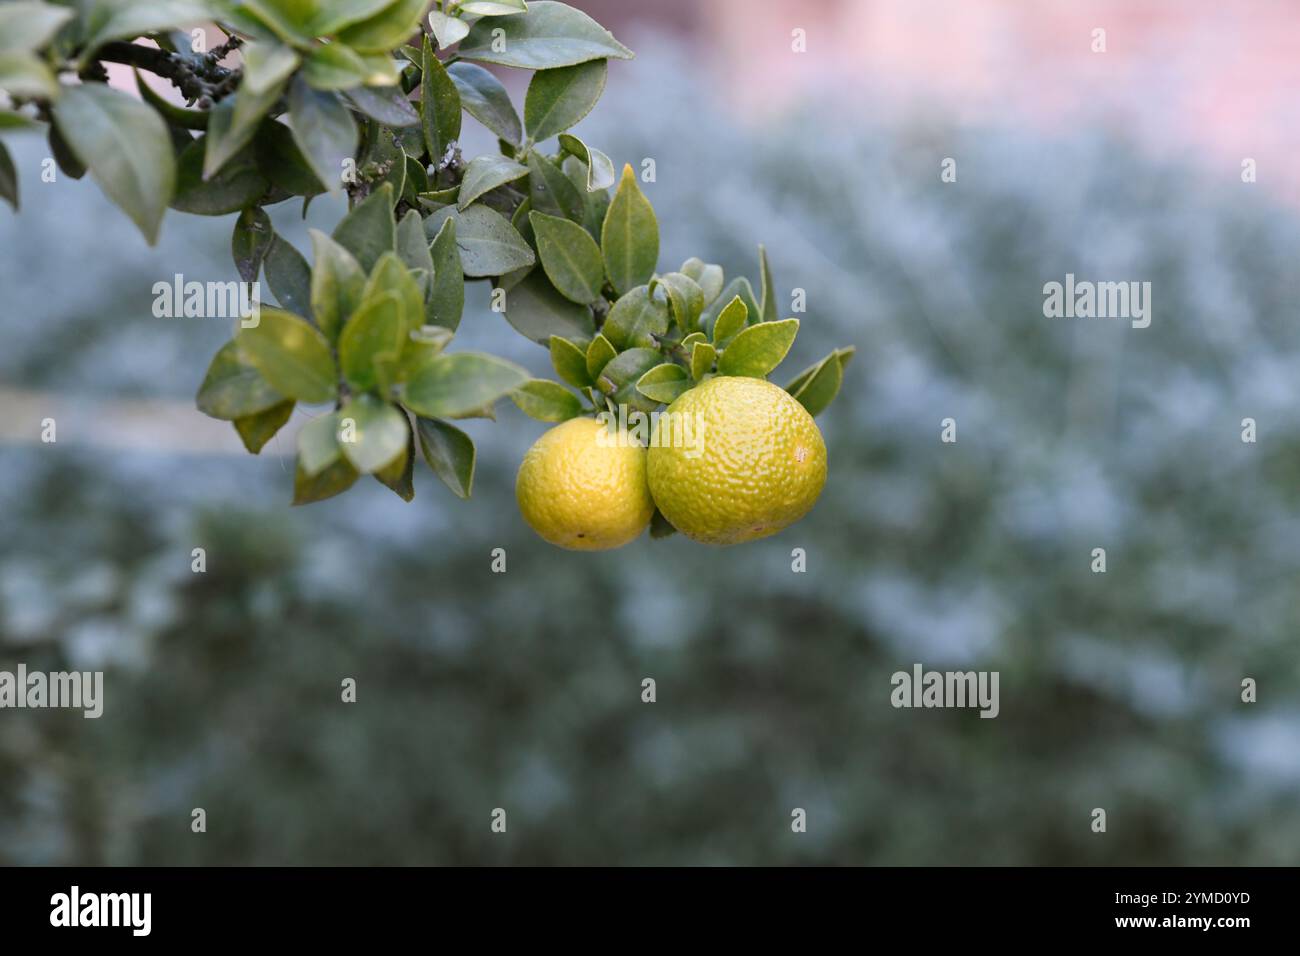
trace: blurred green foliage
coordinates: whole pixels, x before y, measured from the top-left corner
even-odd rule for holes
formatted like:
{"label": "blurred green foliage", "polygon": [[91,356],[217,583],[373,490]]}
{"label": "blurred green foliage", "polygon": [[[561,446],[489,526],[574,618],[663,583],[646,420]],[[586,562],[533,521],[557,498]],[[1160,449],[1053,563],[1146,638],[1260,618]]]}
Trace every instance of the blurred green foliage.
{"label": "blurred green foliage", "polygon": [[[1299,358],[1297,219],[1258,188],[1155,162],[1094,130],[1064,140],[925,122],[884,127],[811,110],[747,131],[711,103],[684,56],[642,41],[602,113],[588,121],[616,162],[654,156],[659,179],[644,186],[661,219],[665,264],[704,249],[731,274],[754,273],[752,238],[766,240],[784,316],[792,287],[806,289],[809,309],[789,365],[798,369],[845,342],[859,349],[839,401],[821,418],[832,469],[823,499],[805,521],[770,540],[723,552],[674,537],[598,556],[557,552],[533,537],[513,508],[513,469],[539,427],[508,407],[498,423],[470,423],[481,452],[473,500],[460,503],[430,478],[410,506],[374,483],[346,498],[292,513],[282,500],[289,450],[268,446],[261,459],[95,454],[72,443],[0,450],[0,667],[106,669],[105,714],[0,711],[0,863],[1291,864],[1300,852],[1300,699],[1295,692],[1300,448],[1294,369]],[[149,317],[149,285],[178,271],[229,279],[224,226],[169,217],[160,250],[148,251],[84,184],[32,190],[23,216],[0,220],[0,288],[0,382],[104,395],[140,392],[165,358],[163,386],[184,401],[225,329]],[[1115,321],[1044,319],[1041,286],[1069,271],[1082,278],[1152,281],[1155,321],[1143,331]],[[1001,671],[1001,715],[892,709],[889,676],[919,661],[929,668]],[[460,333],[487,344],[515,339],[478,289]],[[517,340],[502,352],[545,375],[546,351]],[[958,158],[958,183],[939,182],[942,157]],[[1259,704],[1240,703],[1244,676],[1259,680]],[[1241,418],[1259,421],[1259,444],[1240,442]],[[489,832],[493,807],[509,811],[507,835]],[[207,548],[208,573],[190,573],[191,548]],[[1107,548],[1108,573],[1089,572],[1092,548]],[[207,809],[208,833],[190,833],[191,808]],[[808,810],[808,833],[790,832],[791,808]],[[340,703],[342,678],[358,680],[358,703]],[[808,573],[790,573],[793,547],[808,550]],[[939,443],[943,418],[958,421],[957,444]],[[1092,808],[1108,810],[1108,833],[1090,832]],[[658,703],[640,702],[642,678],[657,680]],[[509,555],[505,575],[489,568],[496,547]]]}

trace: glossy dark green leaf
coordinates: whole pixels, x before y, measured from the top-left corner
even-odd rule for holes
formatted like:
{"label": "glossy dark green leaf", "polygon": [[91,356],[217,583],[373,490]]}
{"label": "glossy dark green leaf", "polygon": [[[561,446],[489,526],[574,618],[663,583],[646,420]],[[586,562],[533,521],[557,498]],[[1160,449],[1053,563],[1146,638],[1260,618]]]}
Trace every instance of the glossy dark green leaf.
{"label": "glossy dark green leaf", "polygon": [[256,366],[243,355],[235,340],[224,344],[212,360],[196,397],[196,405],[199,411],[215,419],[231,421],[263,412],[284,402],[286,397],[278,392],[262,375]]}
{"label": "glossy dark green leaf", "polygon": [[153,109],[136,99],[97,83],[86,83],[66,90],[54,108],[54,118],[60,133],[80,163],[87,168],[108,197],[134,221],[150,244],[156,243],[164,212],[174,193],[176,174],[173,148],[166,124]]}
{"label": "glossy dark green leaf", "polygon": [[232,236],[232,257],[242,281],[255,282],[261,270],[263,260],[274,240],[275,235],[269,217],[263,209],[255,206],[244,210],[238,218]]}
{"label": "glossy dark green leaf", "polygon": [[447,72],[456,85],[464,110],[503,140],[516,146],[522,141],[522,127],[518,116],[502,83],[489,71],[475,64],[464,62],[457,62],[447,67]]}
{"label": "glossy dark green leaf", "polygon": [[293,476],[293,504],[303,505],[340,495],[356,484],[361,475],[346,458],[340,456],[338,460],[317,475],[306,475],[300,466]]}
{"label": "glossy dark green leaf", "polygon": [[242,354],[248,358],[270,385],[284,397],[311,403],[327,402],[334,398],[336,391],[334,363],[329,344],[319,330],[297,315],[264,306],[260,309],[260,322],[254,327],[240,327],[236,339]]}
{"label": "glossy dark green leaf", "polygon": [[402,387],[403,403],[419,416],[431,418],[453,418],[471,413],[491,404],[528,380],[530,376],[524,369],[503,359],[487,354],[465,352],[441,355],[424,365],[416,376]]}
{"label": "glossy dark green leaf", "polygon": [[518,231],[498,212],[481,204],[475,204],[462,211],[450,206],[440,209],[425,221],[426,233],[436,234],[448,219],[456,221],[455,241],[460,253],[462,271],[467,276],[476,277],[497,276],[535,263],[535,255]]}
{"label": "glossy dark green leaf", "polygon": [[651,519],[650,530],[650,535],[652,539],[662,539],[673,535],[678,532],[667,520],[657,508],[656,509]]}
{"label": "glossy dark green leaf", "polygon": [[603,94],[607,76],[607,60],[599,59],[571,66],[540,70],[534,74],[526,94],[524,112],[525,128],[532,142],[541,142],[566,131],[587,116]]}
{"label": "glossy dark green leaf", "polygon": [[533,150],[528,156],[529,180],[529,193],[533,210],[578,222],[584,221],[585,204],[583,196],[565,174],[562,169],[550,160]]}
{"label": "glossy dark green leaf", "polygon": [[613,163],[605,153],[588,145],[577,137],[564,132],[559,138],[559,143],[564,150],[584,165],[586,169],[585,187],[587,191],[592,192],[609,188],[615,184],[617,176]]}
{"label": "glossy dark green leaf", "polygon": [[332,191],[341,188],[346,163],[355,158],[359,137],[358,130],[350,112],[338,93],[314,90],[303,77],[297,76],[290,85],[289,102],[291,127],[294,139],[305,159],[319,181]]}
{"label": "glossy dark green leaf", "polygon": [[235,94],[220,101],[209,113],[204,161],[202,167],[203,178],[211,178],[245,149],[253,139],[265,117],[279,99],[283,86],[281,82],[260,93],[254,93],[251,88],[241,87]]}
{"label": "glossy dark green leaf", "polygon": [[312,318],[311,303],[311,270],[306,261],[296,248],[281,237],[275,236],[263,260],[264,274],[268,285],[278,304],[287,311]]}
{"label": "glossy dark green leaf", "polygon": [[386,353],[399,353],[403,343],[404,325],[404,306],[399,294],[394,292],[383,292],[367,297],[341,331],[338,342],[339,364],[345,380],[358,392],[375,388],[380,382],[374,365],[376,356]]}
{"label": "glossy dark green leaf", "polygon": [[432,164],[437,167],[443,165],[450,146],[459,139],[462,119],[460,98],[457,88],[441,62],[434,54],[429,38],[424,36],[423,47],[422,78],[421,82],[422,98],[421,110],[426,148]]}
{"label": "glossy dark green leaf", "polygon": [[667,332],[669,324],[669,307],[665,298],[651,293],[648,286],[642,285],[630,290],[619,298],[610,310],[602,328],[602,333],[619,351],[631,347],[657,348],[659,338]]}
{"label": "glossy dark green leaf", "polygon": [[410,502],[414,496],[413,473],[415,454],[415,437],[405,412],[400,412],[406,430],[406,448],[404,453],[396,458],[388,465],[374,473],[374,478],[390,489],[405,501]]}
{"label": "glossy dark green leaf", "polygon": [[670,403],[691,387],[690,377],[685,368],[674,363],[663,363],[647,371],[636,383],[637,390],[649,400],[659,403]]}
{"label": "glossy dark green leaf", "polygon": [[311,271],[310,296],[313,316],[318,326],[329,341],[336,342],[340,330],[361,302],[367,276],[355,258],[346,248],[318,230],[312,228],[309,232],[313,245],[313,265]]}
{"label": "glossy dark green leaf", "polygon": [[240,211],[254,204],[271,187],[261,173],[252,150],[246,149],[229,159],[214,176],[204,180],[204,167],[208,136],[201,136],[190,144],[177,159],[177,184],[171,207],[180,211],[198,215],[219,216]]}
{"label": "glossy dark green leaf", "polygon": [[503,156],[490,154],[485,154],[474,158],[465,169],[458,196],[458,206],[462,211],[477,199],[493,189],[528,175],[528,168]]}
{"label": "glossy dark green leaf", "polygon": [[396,225],[393,209],[395,198],[391,184],[384,183],[348,213],[333,232],[334,240],[350,251],[364,270],[369,273],[381,256],[396,249]]}
{"label": "glossy dark green leaf", "polygon": [[593,384],[594,379],[587,373],[586,352],[575,343],[557,335],[552,335],[549,340],[549,351],[553,367],[562,379],[577,388],[584,388]]}
{"label": "glossy dark green leaf", "polygon": [[529,4],[527,14],[499,18],[485,17],[476,22],[460,45],[459,54],[465,58],[534,70],[556,68],[604,58],[631,59],[633,53],[588,15],[566,4],[549,0],[535,0]]}
{"label": "glossy dark green leaf", "polygon": [[59,131],[57,124],[50,124],[47,137],[52,155],[62,173],[75,180],[79,180],[86,175],[86,167],[75,155],[65,139]]}
{"label": "glossy dark green leaf", "polygon": [[276,187],[292,195],[313,196],[326,192],[326,188],[313,170],[297,144],[291,130],[281,122],[267,119],[261,124],[254,140],[254,147],[262,174]]}
{"label": "glossy dark green leaf", "polygon": [[270,439],[289,421],[296,406],[295,402],[286,400],[262,412],[235,419],[233,424],[245,447],[251,454],[258,454]]}
{"label": "glossy dark green leaf", "polygon": [[405,215],[397,227],[396,236],[396,252],[403,263],[411,270],[423,270],[432,276],[434,269],[433,261],[430,251],[430,244],[425,235],[423,221],[418,211],[412,208]]}
{"label": "glossy dark green leaf", "polygon": [[368,394],[363,394],[352,399],[338,412],[339,444],[343,454],[360,473],[367,474],[378,472],[406,453],[409,435],[409,428],[405,414],[393,405]]}
{"label": "glossy dark green leaf", "polygon": [[544,270],[555,289],[567,298],[579,304],[587,305],[599,299],[604,281],[604,269],[600,248],[582,226],[569,220],[532,211],[529,218],[533,227],[539,257]]}
{"label": "glossy dark green leaf", "polygon": [[800,324],[798,319],[790,318],[781,321],[764,322],[744,328],[725,347],[718,361],[718,372],[723,375],[763,378],[778,366],[785,357],[794,341]]}
{"label": "glossy dark green leaf", "polygon": [[454,331],[458,328],[464,309],[465,285],[461,262],[461,255],[457,242],[457,221],[449,217],[433,239],[430,249],[433,266],[433,278],[426,319],[431,324]]}
{"label": "glossy dark green leaf", "polygon": [[582,414],[582,404],[578,397],[558,383],[542,379],[534,379],[525,383],[510,393],[510,397],[516,406],[527,415],[536,420],[550,422],[562,422]]}
{"label": "glossy dark green leaf", "polygon": [[845,368],[853,356],[855,349],[850,347],[835,351],[801,373],[786,386],[786,391],[795,397],[813,417],[822,412],[835,398],[841,386]]}
{"label": "glossy dark green leaf", "polygon": [[611,202],[602,227],[601,244],[607,275],[619,295],[634,287],[648,282],[655,270],[659,251],[659,237],[657,220],[652,207],[641,191],[630,165],[625,165],[617,191]]}
{"label": "glossy dark green leaf", "polygon": [[572,302],[555,290],[543,270],[535,269],[506,292],[505,311],[507,320],[516,331],[539,344],[548,345],[552,335],[576,341],[587,341],[595,334],[594,319],[591,308]]}
{"label": "glossy dark green leaf", "polygon": [[471,496],[476,460],[476,451],[472,440],[464,432],[445,421],[419,417],[416,422],[422,455],[434,472],[458,497],[467,498]]}

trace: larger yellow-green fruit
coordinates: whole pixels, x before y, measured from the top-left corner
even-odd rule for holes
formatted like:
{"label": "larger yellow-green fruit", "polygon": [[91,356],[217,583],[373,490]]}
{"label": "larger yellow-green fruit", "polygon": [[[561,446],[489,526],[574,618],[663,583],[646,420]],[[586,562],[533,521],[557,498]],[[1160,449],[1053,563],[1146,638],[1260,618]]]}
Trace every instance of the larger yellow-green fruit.
{"label": "larger yellow-green fruit", "polygon": [[646,479],[646,448],[632,441],[625,432],[611,431],[596,419],[583,417],[569,420],[545,432],[525,455],[517,476],[516,491],[519,507],[527,523],[547,542],[571,550],[605,550],[619,547],[638,537],[647,528],[654,510]]}
{"label": "larger yellow-green fruit", "polygon": [[680,532],[697,541],[722,545],[740,543],[772,535],[803,517],[815,504],[827,477],[827,451],[819,429],[805,408],[782,388],[760,379],[740,377],[715,377],[680,395],[654,425],[648,456],[648,481],[653,498],[665,518]]}

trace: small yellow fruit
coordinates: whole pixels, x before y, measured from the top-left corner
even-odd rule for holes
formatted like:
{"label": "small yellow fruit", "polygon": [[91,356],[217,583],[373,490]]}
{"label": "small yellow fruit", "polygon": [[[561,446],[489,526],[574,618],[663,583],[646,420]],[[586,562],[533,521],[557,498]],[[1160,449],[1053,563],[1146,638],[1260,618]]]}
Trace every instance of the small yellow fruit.
{"label": "small yellow fruit", "polygon": [[625,433],[612,432],[597,419],[584,417],[571,419],[546,431],[526,453],[517,475],[516,494],[521,513],[529,525],[547,542],[571,550],[605,550],[619,547],[638,537],[649,524],[655,507],[646,482],[646,449],[630,440]]}
{"label": "small yellow fruit", "polygon": [[[772,535],[803,517],[813,507],[826,481],[827,453],[821,433],[807,410],[783,389],[759,378],[715,377],[680,395],[656,423],[648,455],[648,480],[653,497],[664,517],[679,531],[698,542],[723,545],[739,543]],[[667,441],[672,436],[693,435],[694,442]]]}

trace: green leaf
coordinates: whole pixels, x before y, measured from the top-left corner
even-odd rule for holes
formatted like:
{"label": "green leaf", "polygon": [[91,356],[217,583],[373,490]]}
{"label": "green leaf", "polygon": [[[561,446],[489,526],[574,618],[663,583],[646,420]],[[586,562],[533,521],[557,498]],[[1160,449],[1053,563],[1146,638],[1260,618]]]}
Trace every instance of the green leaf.
{"label": "green leaf", "polygon": [[413,474],[415,451],[415,439],[406,413],[400,412],[406,434],[406,447],[403,453],[396,458],[387,466],[373,473],[375,478],[407,502],[413,500],[414,495]]}
{"label": "green leaf", "polygon": [[394,194],[391,184],[384,183],[348,213],[335,229],[333,235],[334,240],[352,253],[365,272],[369,273],[384,254],[394,250],[396,245],[396,225],[394,215]]}
{"label": "green leaf", "polygon": [[142,99],[161,114],[169,125],[194,130],[206,130],[209,122],[210,111],[185,109],[164,98],[150,86],[138,69],[132,69],[137,89]]}
{"label": "green leaf", "polygon": [[266,120],[260,126],[255,138],[254,147],[262,174],[277,188],[292,195],[313,196],[326,192],[326,187],[317,176],[302,153],[289,127],[277,120]]}
{"label": "green leaf", "polygon": [[557,373],[565,381],[577,388],[585,388],[593,384],[594,378],[587,372],[586,352],[576,344],[558,335],[552,335],[549,340],[549,350],[552,363]]}
{"label": "green leaf", "polygon": [[397,80],[386,74],[377,77],[361,55],[342,43],[331,43],[313,48],[303,65],[302,75],[314,89],[336,91],[371,85],[390,85]]}
{"label": "green leaf", "polygon": [[659,403],[646,397],[639,392],[636,385],[643,375],[662,361],[662,355],[657,349],[643,348],[633,348],[620,353],[601,370],[596,382],[596,387],[616,404],[625,404],[644,411],[653,411]]}
{"label": "green leaf", "polygon": [[363,394],[354,398],[338,412],[339,442],[343,454],[360,473],[369,474],[380,471],[406,452],[409,438],[409,428],[406,417],[396,406],[369,395]]}
{"label": "green leaf", "polygon": [[[499,19],[487,17],[476,22],[460,45],[459,54],[466,58],[508,66],[537,70],[567,66],[603,58],[630,59],[634,54],[594,20],[582,12],[563,3],[546,0],[537,0],[529,4],[526,14]],[[497,42],[494,33],[499,30],[501,42]]]}
{"label": "green leaf", "polygon": [[572,301],[585,305],[600,299],[604,278],[603,262],[599,246],[583,227],[571,221],[533,211],[529,218],[534,230],[539,257],[544,270],[556,290]]}
{"label": "green leaf", "polygon": [[295,402],[286,400],[262,412],[235,419],[233,424],[247,450],[253,454],[258,454],[268,441],[289,421],[295,407]]}
{"label": "green leaf", "polygon": [[409,340],[405,345],[397,368],[395,380],[399,383],[405,383],[417,375],[422,367],[441,353],[453,338],[453,332],[439,326],[425,325],[409,335]]}
{"label": "green leaf", "polygon": [[356,126],[346,105],[337,93],[314,90],[302,76],[297,76],[290,86],[289,100],[291,128],[294,140],[317,179],[331,191],[336,191],[342,185],[345,163],[355,158],[359,136]]}
{"label": "green leaf", "polygon": [[102,2],[92,5],[83,20],[86,36],[81,49],[80,68],[93,61],[93,53],[102,45],[112,40],[131,39],[141,34],[152,33],[185,25],[206,22],[212,18],[211,5],[200,0],[150,0],[146,2],[122,2]]}
{"label": "green leaf", "polygon": [[586,367],[589,379],[594,383],[606,365],[615,358],[618,353],[612,344],[602,333],[595,336],[591,341],[586,353]]}
{"label": "green leaf", "polygon": [[517,388],[530,378],[526,371],[515,364],[490,355],[467,352],[441,355],[424,365],[413,379],[403,386],[403,403],[419,416],[434,418],[453,418],[476,412]]}
{"label": "green leaf", "polygon": [[59,131],[57,124],[50,124],[48,131],[48,141],[52,155],[55,159],[60,170],[65,175],[74,180],[79,180],[84,177],[86,170],[85,166],[76,158],[67,142]]}
{"label": "green leaf", "polygon": [[462,272],[469,277],[497,276],[535,263],[535,255],[518,231],[498,212],[482,204],[475,204],[462,211],[450,206],[440,209],[425,221],[426,234],[436,233],[448,219],[456,221],[455,240],[460,253]]}
{"label": "green leaf", "polygon": [[306,261],[296,248],[279,236],[274,236],[263,262],[264,272],[268,284],[279,305],[287,311],[312,318],[311,303],[311,270]]}
{"label": "green leaf", "polygon": [[748,309],[741,297],[736,294],[719,313],[713,327],[713,338],[715,346],[719,349],[725,348],[747,324],[748,314]]}
{"label": "green leaf", "polygon": [[533,379],[511,392],[510,397],[517,407],[527,415],[536,420],[551,422],[562,422],[582,414],[581,401],[571,392],[558,383],[542,379]]}
{"label": "green leaf", "polygon": [[447,72],[456,86],[464,109],[484,126],[506,142],[518,146],[522,139],[522,127],[518,116],[502,83],[489,71],[475,64],[463,62],[458,62],[447,67]]}
{"label": "green leaf", "polygon": [[547,345],[553,335],[576,341],[588,341],[595,332],[594,321],[591,309],[570,301],[555,290],[542,269],[534,269],[506,293],[505,312],[507,320],[516,331],[535,342]]}
{"label": "green leaf", "polygon": [[17,51],[29,51],[44,47],[73,15],[73,11],[50,4],[24,1],[0,4],[0,52]]}
{"label": "green leaf", "polygon": [[46,63],[34,54],[23,52],[0,52],[0,89],[15,97],[28,97],[53,100],[59,97],[61,89],[56,76]]}
{"label": "green leaf", "polygon": [[37,129],[41,126],[34,120],[21,113],[0,109],[0,133],[9,130],[26,130]]}
{"label": "green leaf", "polygon": [[368,279],[362,297],[363,304],[386,292],[391,292],[399,296],[402,308],[401,343],[406,343],[409,333],[424,325],[424,292],[415,276],[409,271],[395,252],[389,252],[384,255],[376,265]]}
{"label": "green leaf", "polygon": [[617,178],[615,169],[611,160],[605,153],[588,145],[577,137],[567,133],[562,133],[559,138],[561,148],[585,165],[587,169],[585,186],[588,193],[606,189],[615,184]]}
{"label": "green leaf", "polygon": [[761,299],[759,306],[759,322],[776,322],[778,314],[777,310],[774,284],[765,248],[761,243],[759,247],[760,263],[760,277]]}
{"label": "green leaf", "polygon": [[216,419],[231,421],[263,412],[284,402],[286,398],[273,388],[260,373],[256,366],[243,355],[236,341],[230,340],[216,353],[210,364],[196,397],[196,407],[204,414]]}
{"label": "green leaf", "polygon": [[476,462],[476,451],[472,440],[463,432],[447,422],[417,416],[416,424],[423,456],[437,476],[460,498],[469,498],[471,494]]}
{"label": "green leaf", "polygon": [[584,219],[585,205],[583,196],[558,166],[535,151],[529,154],[527,161],[530,173],[529,181],[530,195],[533,210],[579,222]]}
{"label": "green leaf", "polygon": [[306,475],[300,465],[296,470],[295,477],[293,506],[301,505],[327,499],[338,495],[349,489],[358,479],[360,475],[347,460],[341,457],[336,462],[315,476]]}
{"label": "green leaf", "polygon": [[745,328],[737,334],[725,348],[718,362],[719,374],[763,378],[778,366],[785,357],[793,343],[799,328],[799,320],[794,317],[782,321],[765,322]]}
{"label": "green leaf", "polygon": [[440,49],[444,49],[461,41],[468,33],[470,28],[468,23],[456,17],[449,16],[436,9],[429,13],[428,18],[431,29]]}
{"label": "green leaf", "polygon": [[430,323],[453,331],[458,328],[463,314],[465,294],[465,285],[461,262],[461,256],[457,243],[457,221],[449,217],[439,230],[430,247],[433,264],[433,282],[426,317]]}
{"label": "green leaf", "polygon": [[525,0],[465,0],[459,6],[460,12],[471,15],[480,16],[497,16],[508,15],[526,12],[528,8]]}
{"label": "green leaf", "polygon": [[686,369],[674,363],[663,363],[647,371],[636,383],[636,389],[653,402],[669,404],[681,394],[690,388],[690,380]]}
{"label": "green leaf", "polygon": [[375,388],[379,384],[375,366],[375,356],[389,352],[398,353],[403,342],[404,322],[404,306],[400,295],[395,292],[381,292],[367,297],[343,328],[338,340],[339,362],[345,380],[358,392]]}
{"label": "green leaf", "polygon": [[693,379],[698,382],[711,370],[717,355],[715,347],[707,341],[698,341],[693,344],[691,352],[691,374]]}
{"label": "green leaf", "polygon": [[214,176],[205,180],[204,175],[205,156],[208,152],[209,135],[200,137],[187,146],[177,159],[177,183],[171,206],[180,211],[198,215],[219,216],[240,211],[252,205],[270,189],[270,184],[261,174],[252,149],[245,150],[235,156]]}
{"label": "green leaf", "polygon": [[786,391],[796,398],[814,418],[826,408],[837,395],[842,383],[843,373],[855,350],[850,347],[832,353],[802,372],[786,386]]}
{"label": "green leaf", "polygon": [[[738,277],[729,282],[717,299],[702,313],[700,326],[707,330],[715,328],[717,318],[721,311],[730,304],[733,298],[739,297],[746,307],[746,322],[751,325],[759,322],[761,313],[748,278]],[[715,331],[713,340],[721,346]]]}
{"label": "green leaf", "polygon": [[657,282],[666,290],[672,314],[683,334],[695,333],[699,328],[699,318],[704,308],[704,292],[694,280],[680,272],[672,272],[659,277]]}
{"label": "green leaf", "polygon": [[530,83],[525,100],[524,115],[525,127],[532,142],[541,142],[559,134],[574,126],[589,114],[603,93],[607,76],[607,60],[601,59],[571,66],[537,71]]}
{"label": "green leaf", "polygon": [[276,238],[276,232],[270,224],[270,218],[261,206],[253,206],[239,213],[239,219],[235,220],[235,231],[230,236],[230,255],[235,261],[235,269],[244,282],[257,282],[257,273],[261,273],[261,263]]}
{"label": "green leaf", "polygon": [[529,168],[503,156],[490,154],[484,154],[473,159],[466,168],[460,185],[458,207],[462,211],[477,199],[493,189],[528,175]]}
{"label": "green leaf", "polygon": [[355,109],[384,126],[402,129],[418,126],[421,121],[420,115],[400,87],[390,88],[356,87],[344,92],[344,97]]}
{"label": "green leaf", "polygon": [[395,0],[374,15],[338,32],[338,39],[360,52],[386,53],[398,47],[418,30],[425,10],[429,7],[429,0]]}
{"label": "green leaf", "polygon": [[658,225],[652,206],[640,190],[630,164],[623,167],[621,180],[604,220],[601,236],[601,245],[607,273],[614,288],[620,294],[634,287],[648,282],[654,273],[658,258],[659,244]]}
{"label": "green leaf", "polygon": [[290,47],[279,43],[252,41],[244,44],[241,48],[243,63],[243,73],[239,90],[257,95],[261,95],[281,90],[283,85],[300,65],[300,56]]}
{"label": "green leaf", "polygon": [[328,342],[319,330],[297,315],[263,306],[260,311],[260,322],[254,327],[239,327],[236,340],[242,352],[256,367],[269,384],[283,396],[308,403],[330,402],[336,394],[334,363]]}
{"label": "green leaf", "polygon": [[203,178],[211,178],[252,140],[262,121],[278,100],[282,87],[276,86],[264,93],[256,94],[243,88],[219,103],[209,112],[207,146],[202,172]]}
{"label": "green leaf", "polygon": [[693,280],[698,284],[704,295],[704,307],[707,308],[717,300],[722,291],[724,283],[724,272],[721,266],[714,264],[707,264],[696,257],[692,257],[684,262],[679,271]]}
{"label": "green leaf", "polygon": [[339,414],[331,410],[312,419],[299,430],[297,438],[298,469],[307,477],[314,477],[339,460],[343,454],[339,442]]}
{"label": "green leaf", "polygon": [[16,212],[19,208],[19,187],[16,167],[6,146],[0,141],[0,198],[8,202]]}
{"label": "green leaf", "polygon": [[658,338],[667,332],[669,324],[669,308],[667,302],[652,293],[647,285],[641,285],[630,290],[618,299],[610,310],[602,328],[602,333],[619,351],[632,346],[651,348],[658,348]]}
{"label": "green leaf", "polygon": [[140,101],[95,82],[67,88],[54,109],[54,118],[60,133],[80,163],[87,167],[108,197],[134,221],[152,246],[157,240],[162,219],[175,187],[176,171],[172,143],[165,123],[155,111]]}
{"label": "green leaf", "polygon": [[450,146],[459,139],[462,119],[460,98],[457,88],[442,63],[434,54],[429,38],[425,36],[423,41],[422,90],[422,102],[421,109],[425,142],[432,164],[436,167],[443,166]]}
{"label": "green leaf", "polygon": [[434,270],[429,241],[425,235],[422,219],[417,209],[409,209],[397,227],[396,236],[396,253],[409,270],[423,270],[432,276]]}
{"label": "green leaf", "polygon": [[311,272],[310,298],[313,315],[318,326],[330,342],[337,341],[340,330],[361,302],[367,276],[351,252],[319,230],[309,229],[312,241],[314,262]]}

